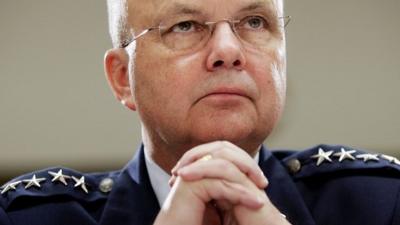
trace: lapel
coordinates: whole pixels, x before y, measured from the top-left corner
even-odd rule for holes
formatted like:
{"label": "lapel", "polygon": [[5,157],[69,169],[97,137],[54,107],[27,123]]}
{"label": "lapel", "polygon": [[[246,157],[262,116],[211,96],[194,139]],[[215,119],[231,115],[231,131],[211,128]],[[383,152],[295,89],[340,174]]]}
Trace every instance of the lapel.
{"label": "lapel", "polygon": [[266,192],[271,201],[281,212],[287,216],[287,218],[291,223],[301,225],[315,225],[315,222],[312,217],[307,207],[304,202],[302,197],[297,188],[291,177],[278,159],[273,156],[271,152],[262,147],[260,154],[260,158],[259,165],[262,170],[268,179],[269,183],[268,187],[266,188]]}
{"label": "lapel", "polygon": [[133,225],[149,225],[153,223],[160,209],[157,199],[151,185],[147,171],[145,162],[143,146],[141,146],[134,158],[122,171],[120,175],[115,182],[113,189],[109,195],[109,197],[104,209],[102,217],[99,224],[104,225],[126,224]]}

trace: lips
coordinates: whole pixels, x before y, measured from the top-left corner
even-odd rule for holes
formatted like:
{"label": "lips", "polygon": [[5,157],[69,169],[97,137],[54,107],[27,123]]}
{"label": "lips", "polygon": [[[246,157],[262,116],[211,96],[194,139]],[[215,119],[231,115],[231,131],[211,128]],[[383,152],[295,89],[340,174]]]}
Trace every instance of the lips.
{"label": "lips", "polygon": [[246,92],[243,90],[236,88],[219,88],[217,89],[212,91],[205,96],[212,95],[219,95],[217,94],[226,95],[237,95],[245,97],[248,97]]}
{"label": "lips", "polygon": [[215,88],[207,92],[200,98],[197,100],[199,101],[206,98],[218,98],[222,100],[223,99],[229,99],[237,97],[243,97],[247,98],[251,100],[252,99],[248,93],[248,92],[243,89],[244,88],[232,87],[217,87],[219,88]]}

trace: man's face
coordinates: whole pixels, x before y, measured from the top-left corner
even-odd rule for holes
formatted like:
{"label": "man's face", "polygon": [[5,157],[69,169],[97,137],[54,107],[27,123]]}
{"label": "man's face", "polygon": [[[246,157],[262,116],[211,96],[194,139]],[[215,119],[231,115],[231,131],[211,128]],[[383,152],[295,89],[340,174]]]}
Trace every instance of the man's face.
{"label": "man's face", "polygon": [[[282,28],[269,30],[268,43],[262,48],[252,47],[237,38],[227,22],[219,22],[207,43],[193,51],[177,51],[160,40],[159,32],[155,30],[140,38],[127,49],[130,56],[130,83],[136,106],[146,131],[154,142],[167,144],[172,146],[184,144],[192,145],[217,140],[228,140],[243,147],[255,147],[263,142],[277,122],[284,104],[286,80],[285,73],[286,62],[284,32]],[[132,0],[129,4],[129,22],[136,34],[145,29],[182,16],[186,20],[215,21],[240,19],[248,15],[282,16],[282,2],[269,0],[158,0]],[[187,26],[180,26],[178,31],[186,31]],[[252,25],[251,21],[244,26]]]}

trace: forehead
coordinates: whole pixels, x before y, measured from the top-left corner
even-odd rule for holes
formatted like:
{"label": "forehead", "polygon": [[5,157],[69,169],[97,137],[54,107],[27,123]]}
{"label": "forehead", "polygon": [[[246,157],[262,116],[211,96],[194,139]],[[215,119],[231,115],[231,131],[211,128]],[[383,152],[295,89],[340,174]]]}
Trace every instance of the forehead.
{"label": "forehead", "polygon": [[264,10],[268,13],[277,14],[282,14],[283,10],[283,0],[129,0],[128,10],[129,16],[136,19],[153,19],[160,15],[171,15],[183,13],[186,14],[193,14],[198,13],[209,14],[213,16],[218,16],[223,18],[231,16],[237,12],[255,10]]}

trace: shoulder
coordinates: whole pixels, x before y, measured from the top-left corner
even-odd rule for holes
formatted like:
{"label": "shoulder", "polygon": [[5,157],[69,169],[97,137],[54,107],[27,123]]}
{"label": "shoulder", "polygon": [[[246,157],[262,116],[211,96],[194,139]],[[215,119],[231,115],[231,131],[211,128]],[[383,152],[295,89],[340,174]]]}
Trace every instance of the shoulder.
{"label": "shoulder", "polygon": [[48,212],[57,213],[64,210],[64,214],[68,214],[68,210],[77,211],[81,211],[85,214],[91,214],[90,210],[96,211],[107,198],[109,192],[116,178],[119,174],[119,171],[99,173],[82,173],[71,169],[57,167],[42,170],[26,174],[15,178],[0,187],[0,221],[5,220],[1,217],[12,217],[18,221],[19,215],[37,215],[44,214],[48,217]]}
{"label": "shoulder", "polygon": [[400,221],[400,162],[397,158],[384,154],[369,152],[363,150],[337,145],[319,145],[307,150],[301,151],[279,151],[274,154],[288,170],[299,191],[302,195],[305,202],[312,211],[317,220],[324,224],[331,224],[330,219],[337,214],[337,224],[353,221],[351,224],[388,224],[394,221]]}
{"label": "shoulder", "polygon": [[395,157],[387,155],[339,145],[319,145],[303,151],[275,151],[273,154],[278,157],[292,175],[294,179],[304,179],[315,176],[341,173],[345,174],[354,172],[363,173],[369,172],[375,174],[383,171],[385,175],[397,177],[400,175],[400,161]]}

